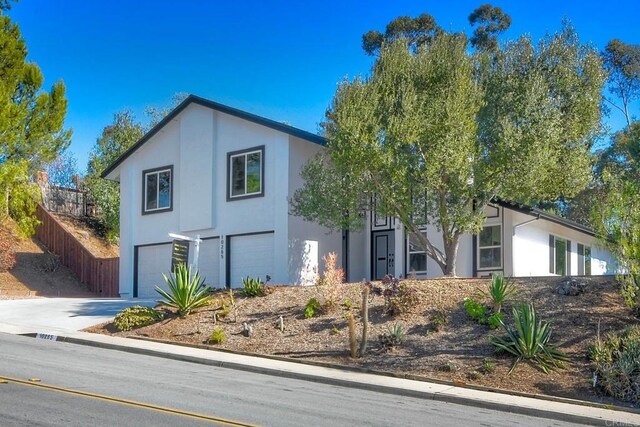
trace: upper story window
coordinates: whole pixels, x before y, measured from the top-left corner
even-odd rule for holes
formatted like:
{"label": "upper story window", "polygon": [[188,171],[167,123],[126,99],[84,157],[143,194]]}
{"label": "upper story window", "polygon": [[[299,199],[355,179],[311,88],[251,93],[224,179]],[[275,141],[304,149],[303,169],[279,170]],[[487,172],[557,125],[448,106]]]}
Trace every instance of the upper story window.
{"label": "upper story window", "polygon": [[578,275],[591,275],[591,247],[579,243],[577,244],[578,260]]}
{"label": "upper story window", "polygon": [[501,225],[492,225],[483,227],[478,237],[478,269],[487,269],[502,268],[502,238]]}
{"label": "upper story window", "polygon": [[264,196],[264,146],[244,150],[228,153],[228,188],[227,199],[230,200],[251,197]]}
{"label": "upper story window", "polygon": [[571,241],[563,238],[552,235],[549,235],[549,273],[556,274],[562,276],[571,275]]}
{"label": "upper story window", "polygon": [[166,166],[162,167],[143,171],[143,201],[142,214],[157,213],[172,210],[172,178],[173,166]]}

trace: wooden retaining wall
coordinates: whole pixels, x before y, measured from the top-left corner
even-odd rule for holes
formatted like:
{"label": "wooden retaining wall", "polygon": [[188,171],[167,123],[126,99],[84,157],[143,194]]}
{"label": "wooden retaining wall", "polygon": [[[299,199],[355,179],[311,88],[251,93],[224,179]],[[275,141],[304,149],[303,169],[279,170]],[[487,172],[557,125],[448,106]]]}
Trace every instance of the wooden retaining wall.
{"label": "wooden retaining wall", "polygon": [[119,297],[118,279],[119,275],[119,258],[98,258],[92,254],[46,210],[42,206],[38,206],[37,216],[41,223],[36,232],[38,238],[50,251],[60,257],[60,262],[71,270],[81,282],[87,286],[89,290],[101,297]]}

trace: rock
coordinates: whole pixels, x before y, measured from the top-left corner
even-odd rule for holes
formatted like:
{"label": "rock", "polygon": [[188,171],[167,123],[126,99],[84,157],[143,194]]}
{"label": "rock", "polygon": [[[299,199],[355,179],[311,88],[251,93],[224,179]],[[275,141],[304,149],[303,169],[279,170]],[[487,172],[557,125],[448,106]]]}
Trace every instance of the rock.
{"label": "rock", "polygon": [[247,337],[251,337],[253,334],[253,327],[244,322],[243,325],[243,335]]}
{"label": "rock", "polygon": [[571,277],[568,277],[561,280],[557,288],[556,289],[556,293],[560,295],[572,296],[576,296],[581,294],[584,292],[588,282],[584,279],[580,279]]}

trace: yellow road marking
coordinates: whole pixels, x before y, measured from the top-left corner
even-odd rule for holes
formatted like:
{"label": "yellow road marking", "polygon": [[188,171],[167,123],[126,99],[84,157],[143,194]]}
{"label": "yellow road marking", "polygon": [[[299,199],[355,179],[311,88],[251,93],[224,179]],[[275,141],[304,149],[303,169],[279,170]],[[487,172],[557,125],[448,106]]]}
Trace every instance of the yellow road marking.
{"label": "yellow road marking", "polygon": [[9,382],[63,393],[101,400],[142,408],[148,409],[171,414],[208,421],[216,422],[230,426],[249,427],[257,427],[257,425],[244,422],[217,417],[166,407],[109,396],[87,392],[50,385],[38,382],[38,383],[31,382],[34,379],[23,380],[7,377],[0,377],[0,383],[5,383]]}

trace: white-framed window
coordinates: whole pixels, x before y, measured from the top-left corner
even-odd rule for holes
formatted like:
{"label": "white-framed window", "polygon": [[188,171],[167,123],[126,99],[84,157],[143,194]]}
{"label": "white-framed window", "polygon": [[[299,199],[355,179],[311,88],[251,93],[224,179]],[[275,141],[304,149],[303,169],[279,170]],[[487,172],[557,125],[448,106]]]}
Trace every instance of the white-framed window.
{"label": "white-framed window", "polygon": [[478,270],[485,270],[502,268],[502,227],[499,225],[488,225],[483,227],[478,236],[478,261]]}
{"label": "white-framed window", "polygon": [[561,237],[550,235],[549,238],[549,272],[561,276],[566,276],[571,274],[571,241]]}
{"label": "white-framed window", "polygon": [[[419,275],[423,275],[427,273],[427,255],[425,249],[415,233],[409,233],[407,240],[407,274],[410,275],[414,274]],[[426,237],[426,230],[420,230],[420,233]]]}
{"label": "white-framed window", "polygon": [[244,150],[228,153],[228,188],[227,199],[231,200],[243,198],[264,196],[264,146]]}
{"label": "white-framed window", "polygon": [[172,178],[173,166],[166,166],[158,168],[143,171],[143,198],[142,213],[146,214],[163,212],[172,210],[172,186],[173,182]]}
{"label": "white-framed window", "polygon": [[591,247],[580,243],[577,244],[578,262],[578,275],[591,275]]}

